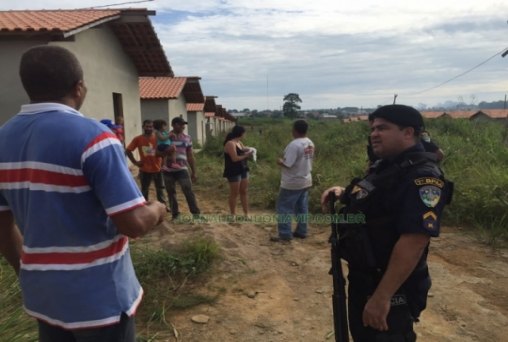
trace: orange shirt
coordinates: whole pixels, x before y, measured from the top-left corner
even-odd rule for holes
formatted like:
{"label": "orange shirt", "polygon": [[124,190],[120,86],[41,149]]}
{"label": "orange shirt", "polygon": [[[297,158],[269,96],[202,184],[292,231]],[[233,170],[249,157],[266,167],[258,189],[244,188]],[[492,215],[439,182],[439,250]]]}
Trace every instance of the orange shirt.
{"label": "orange shirt", "polygon": [[140,167],[141,172],[154,173],[160,172],[161,168],[162,158],[156,156],[157,140],[155,134],[151,134],[153,135],[149,137],[142,135],[135,137],[127,147],[127,150],[132,152],[136,149],[139,151],[140,159],[143,163],[142,167]]}

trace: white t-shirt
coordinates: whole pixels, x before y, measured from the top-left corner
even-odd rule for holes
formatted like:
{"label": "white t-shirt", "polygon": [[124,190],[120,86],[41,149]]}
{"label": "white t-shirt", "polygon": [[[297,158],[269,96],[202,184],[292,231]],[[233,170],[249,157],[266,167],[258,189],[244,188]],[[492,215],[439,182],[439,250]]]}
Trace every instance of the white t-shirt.
{"label": "white t-shirt", "polygon": [[281,188],[292,190],[298,190],[307,188],[312,186],[312,178],[311,174],[312,168],[312,162],[314,154],[314,144],[309,138],[304,137],[302,138],[296,138],[287,145],[284,152],[283,163],[286,167],[281,167]]}

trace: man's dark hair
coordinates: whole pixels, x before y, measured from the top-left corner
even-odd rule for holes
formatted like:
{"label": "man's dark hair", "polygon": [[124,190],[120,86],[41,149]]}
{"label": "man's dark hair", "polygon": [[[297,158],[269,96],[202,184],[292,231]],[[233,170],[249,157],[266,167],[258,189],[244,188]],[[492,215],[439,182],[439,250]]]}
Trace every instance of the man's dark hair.
{"label": "man's dark hair", "polygon": [[57,46],[38,46],[30,49],[23,54],[20,63],[19,73],[23,86],[31,101],[56,101],[61,99],[67,95],[79,81],[83,80],[83,72],[80,64],[76,57],[71,52],[64,48]]}
{"label": "man's dark hair", "polygon": [[296,120],[293,124],[293,129],[298,133],[304,135],[307,133],[308,127],[308,123],[304,120],[299,119],[301,120]]}
{"label": "man's dark hair", "polygon": [[147,124],[152,124],[153,122],[152,120],[148,119],[147,119],[143,121],[142,126],[143,127]]}

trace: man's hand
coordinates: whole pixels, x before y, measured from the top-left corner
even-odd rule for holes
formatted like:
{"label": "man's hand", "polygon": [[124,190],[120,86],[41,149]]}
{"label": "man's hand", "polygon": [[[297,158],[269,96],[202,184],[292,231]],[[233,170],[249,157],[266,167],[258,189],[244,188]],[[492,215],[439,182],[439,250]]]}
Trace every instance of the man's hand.
{"label": "man's hand", "polygon": [[137,161],[134,163],[136,166],[141,168],[143,165],[143,161],[139,160],[141,161]]}
{"label": "man's hand", "polygon": [[321,196],[320,202],[323,213],[328,213],[329,211],[329,207],[328,203],[329,199],[329,194],[333,191],[338,199],[342,194],[344,190],[345,189],[339,186],[335,186],[330,188],[329,188],[324,191]]}
{"label": "man's hand", "polygon": [[391,303],[389,298],[379,298],[374,294],[367,302],[364,308],[362,317],[363,321],[363,325],[366,327],[370,327],[379,331],[388,331],[388,325],[386,319],[388,315],[390,308]]}
{"label": "man's hand", "polygon": [[164,218],[166,214],[166,208],[165,204],[162,203],[157,201],[153,202],[149,201],[146,205],[150,208],[154,208],[154,210],[158,213],[159,217],[159,219],[157,223],[155,224],[157,225],[161,224],[164,220]]}
{"label": "man's hand", "polygon": [[191,179],[192,183],[195,183],[197,181],[197,177],[193,171],[191,174]]}
{"label": "man's hand", "polygon": [[172,145],[168,145],[170,146],[164,151],[166,155],[172,154],[172,153],[176,152],[176,146],[171,144]]}
{"label": "man's hand", "polygon": [[166,214],[166,209],[165,205],[159,202],[148,202],[144,205],[140,206],[128,211],[119,213],[110,217],[112,219],[119,232],[132,238],[137,238],[143,236],[156,226],[162,223]]}

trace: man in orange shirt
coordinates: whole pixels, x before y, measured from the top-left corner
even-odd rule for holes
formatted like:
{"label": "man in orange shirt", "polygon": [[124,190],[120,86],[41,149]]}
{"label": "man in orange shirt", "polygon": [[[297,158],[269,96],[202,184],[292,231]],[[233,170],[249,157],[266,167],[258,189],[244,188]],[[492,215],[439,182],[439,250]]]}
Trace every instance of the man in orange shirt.
{"label": "man in orange shirt", "polygon": [[[154,181],[156,189],[157,198],[159,202],[166,204],[164,196],[164,185],[161,170],[162,158],[156,155],[157,145],[157,140],[154,132],[153,123],[150,119],[143,122],[143,134],[135,137],[127,147],[126,150],[126,154],[130,161],[139,168],[139,175],[141,186],[141,191],[146,200],[148,200],[148,193],[151,182]],[[140,157],[139,161],[135,159],[132,152],[137,149]]]}

